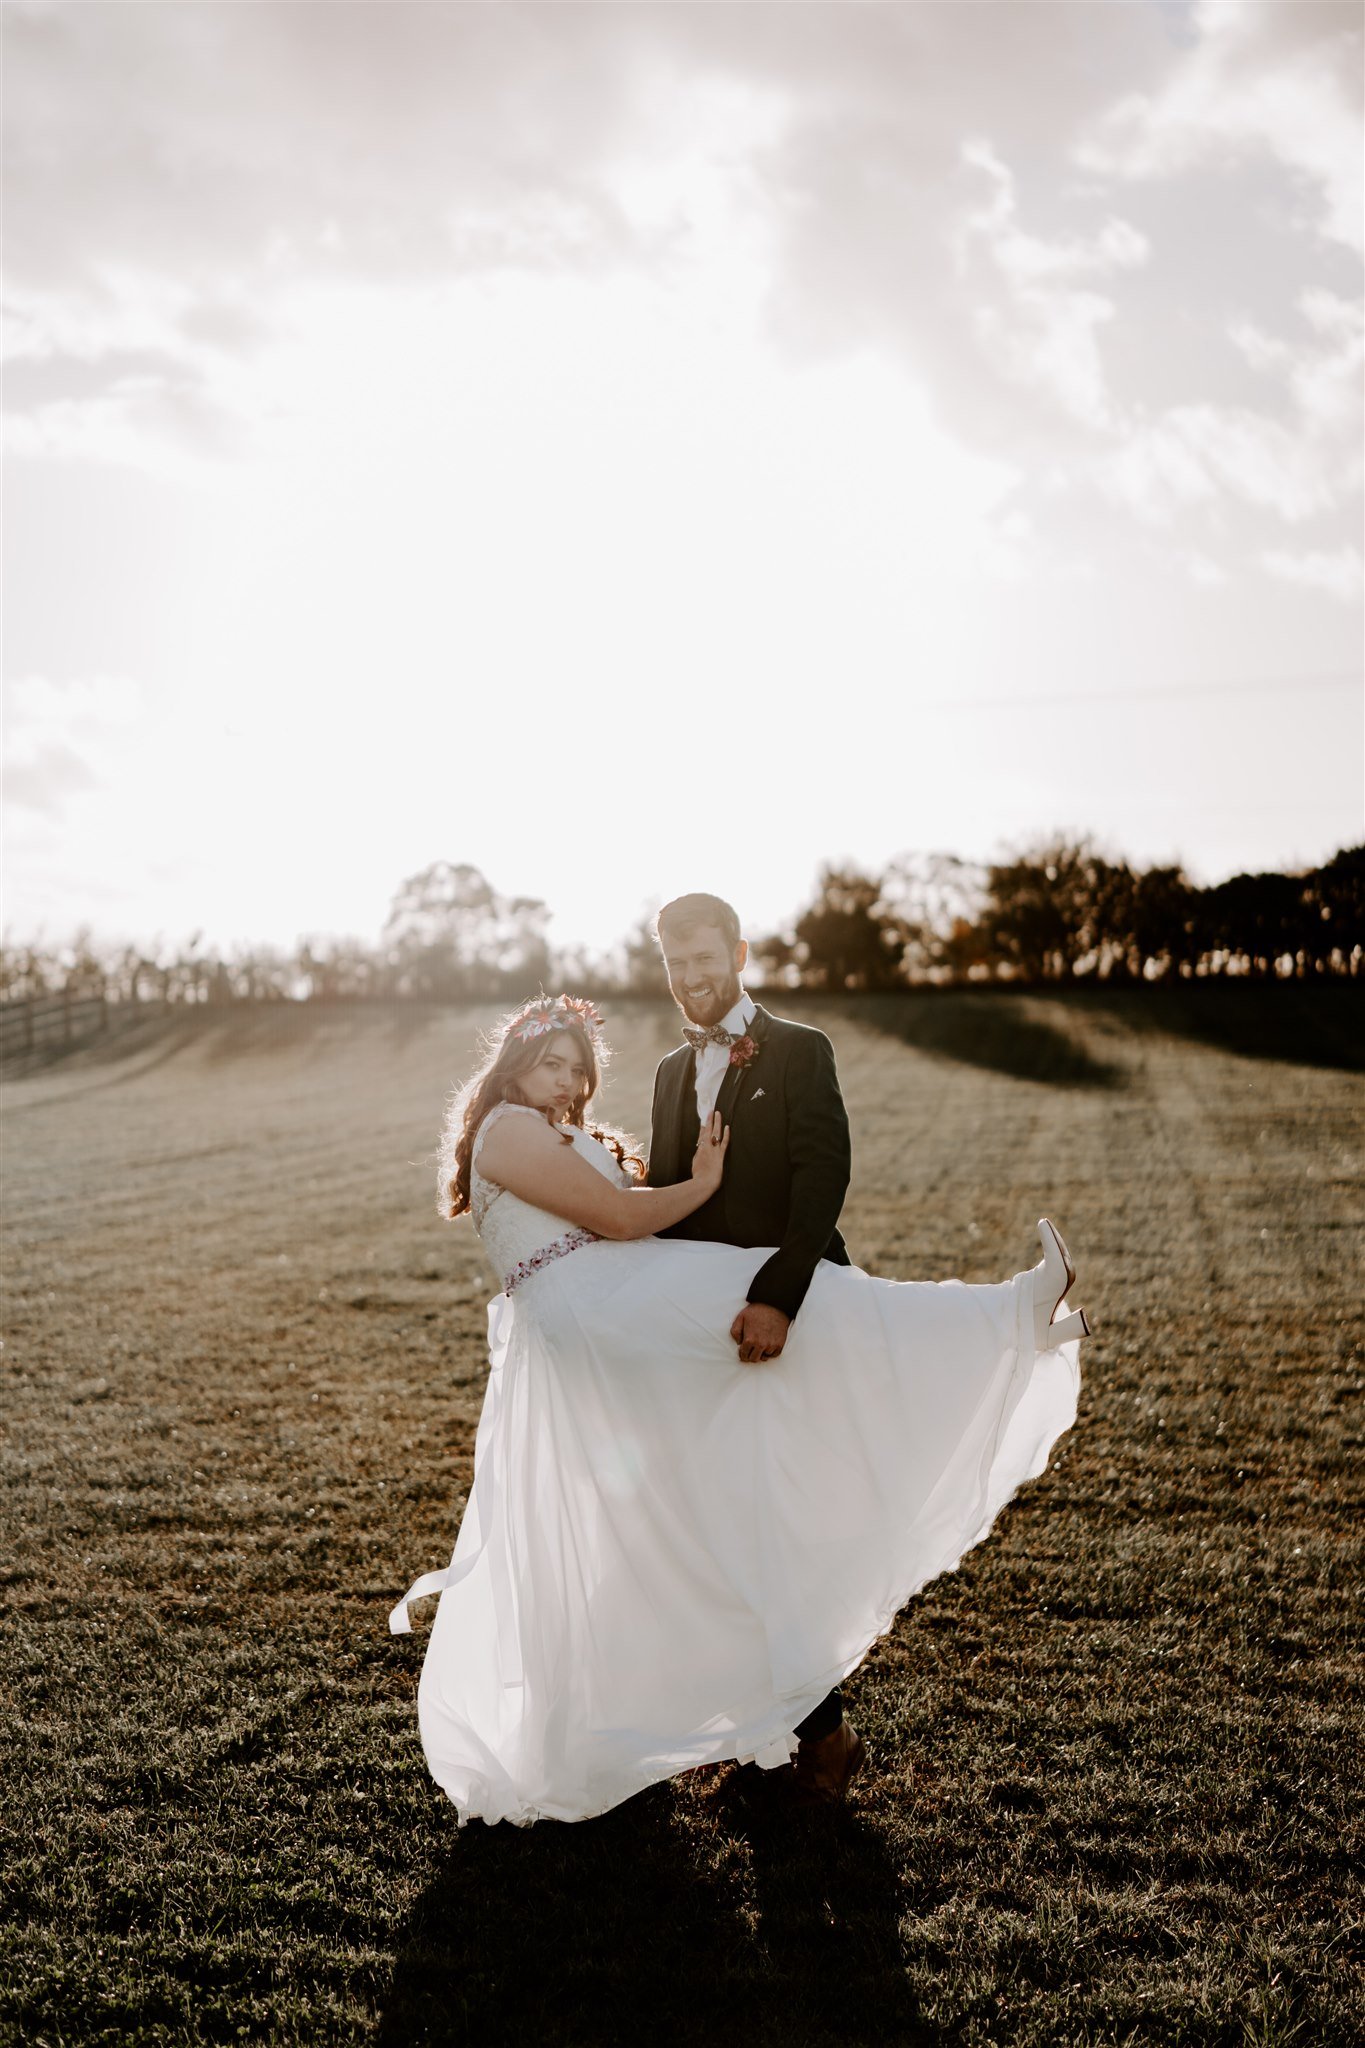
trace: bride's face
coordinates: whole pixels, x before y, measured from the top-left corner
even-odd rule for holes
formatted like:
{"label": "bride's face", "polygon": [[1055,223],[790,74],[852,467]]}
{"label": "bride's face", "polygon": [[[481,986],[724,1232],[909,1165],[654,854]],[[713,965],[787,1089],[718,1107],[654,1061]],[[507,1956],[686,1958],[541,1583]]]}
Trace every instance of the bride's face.
{"label": "bride's face", "polygon": [[578,1046],[572,1034],[564,1032],[549,1038],[541,1058],[535,1066],[517,1076],[517,1085],[526,1103],[549,1114],[555,1120],[561,1119],[586,1086],[588,1077]]}
{"label": "bride's face", "polygon": [[691,1022],[705,1027],[719,1022],[740,998],[740,974],[747,958],[747,943],[742,941],[732,949],[718,927],[697,926],[680,933],[666,927],[662,934],[664,960],[672,996]]}

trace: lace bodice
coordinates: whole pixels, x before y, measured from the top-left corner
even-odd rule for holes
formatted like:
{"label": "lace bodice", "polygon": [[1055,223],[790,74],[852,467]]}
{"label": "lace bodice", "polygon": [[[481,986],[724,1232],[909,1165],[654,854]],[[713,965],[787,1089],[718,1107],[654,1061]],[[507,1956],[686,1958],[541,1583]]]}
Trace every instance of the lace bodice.
{"label": "lace bodice", "polygon": [[[477,1165],[486,1134],[499,1118],[508,1114],[538,1116],[541,1112],[524,1105],[505,1102],[495,1105],[478,1129],[471,1157],[471,1215],[489,1261],[500,1280],[563,1235],[570,1228],[565,1219],[525,1201],[482,1176]],[[564,1126],[580,1156],[617,1186],[631,1186],[630,1178],[610,1150],[580,1127]]]}

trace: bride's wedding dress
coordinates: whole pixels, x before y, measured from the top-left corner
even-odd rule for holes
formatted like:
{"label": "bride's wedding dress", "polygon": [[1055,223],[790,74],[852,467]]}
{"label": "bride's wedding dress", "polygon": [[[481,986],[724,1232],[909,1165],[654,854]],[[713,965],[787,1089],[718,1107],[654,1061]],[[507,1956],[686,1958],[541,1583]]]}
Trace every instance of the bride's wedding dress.
{"label": "bride's wedding dress", "polygon": [[[961,1560],[1022,1482],[1038,1474],[1077,1412],[1078,1344],[1036,1353],[1030,1274],[995,1285],[896,1283],[822,1261],[779,1359],[743,1365],[727,1332],[765,1251],[697,1241],[601,1241],[486,1181],[476,1169],[481,1142],[497,1117],[540,1112],[502,1103],[478,1131],[471,1187],[473,1217],[495,1271],[511,1286],[489,1306],[490,1376],[476,1439],[474,1480],[449,1570],[420,1578],[389,1619],[396,1633],[408,1629],[408,1599],[441,1591],[419,1689],[419,1723],[430,1770],[465,1820],[585,1819],[686,1768],[733,1757],[782,1764],[797,1747],[793,1729],[858,1662],[914,1592]],[[627,1177],[605,1145],[574,1128],[579,1156],[622,1185]]]}

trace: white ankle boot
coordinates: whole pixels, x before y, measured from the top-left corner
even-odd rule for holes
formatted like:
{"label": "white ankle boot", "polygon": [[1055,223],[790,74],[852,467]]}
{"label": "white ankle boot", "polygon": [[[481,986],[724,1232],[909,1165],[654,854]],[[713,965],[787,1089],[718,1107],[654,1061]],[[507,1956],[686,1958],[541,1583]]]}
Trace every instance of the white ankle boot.
{"label": "white ankle boot", "polygon": [[1035,1347],[1040,1352],[1091,1334],[1084,1310],[1078,1310],[1055,1322],[1053,1318],[1076,1280],[1076,1272],[1064,1241],[1049,1218],[1039,1219],[1038,1232],[1044,1253],[1043,1263],[1033,1269],[1034,1297]]}

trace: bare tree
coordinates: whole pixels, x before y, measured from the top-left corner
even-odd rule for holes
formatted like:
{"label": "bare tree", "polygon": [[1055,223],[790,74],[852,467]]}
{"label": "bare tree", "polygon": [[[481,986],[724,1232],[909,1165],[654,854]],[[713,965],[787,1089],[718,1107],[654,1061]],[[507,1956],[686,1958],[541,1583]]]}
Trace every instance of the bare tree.
{"label": "bare tree", "polygon": [[548,908],[539,898],[502,898],[473,865],[438,862],[404,881],[394,896],[381,938],[384,950],[396,973],[396,993],[448,999],[486,996],[540,986],[549,973]]}
{"label": "bare tree", "polygon": [[881,878],[881,902],[901,922],[907,935],[901,963],[907,979],[937,981],[966,979],[989,972],[988,952],[979,925],[987,900],[987,868],[947,853],[906,853],[895,858]]}

